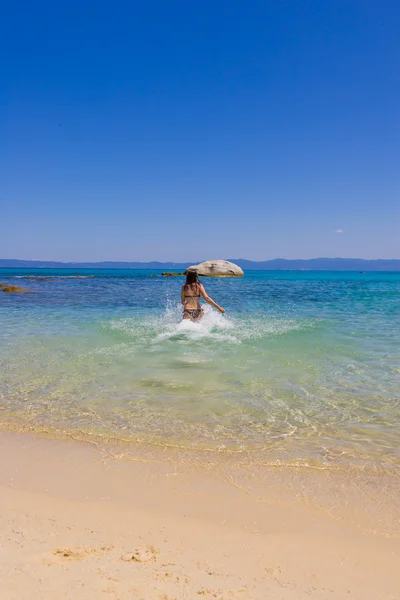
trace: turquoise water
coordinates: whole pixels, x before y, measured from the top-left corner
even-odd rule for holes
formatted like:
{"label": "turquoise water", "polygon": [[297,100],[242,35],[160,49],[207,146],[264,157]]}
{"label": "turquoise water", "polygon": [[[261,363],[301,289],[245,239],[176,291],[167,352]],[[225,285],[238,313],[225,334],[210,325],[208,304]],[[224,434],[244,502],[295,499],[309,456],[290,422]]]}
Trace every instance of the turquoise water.
{"label": "turquoise water", "polygon": [[182,278],[163,278],[158,271],[120,270],[14,270],[0,270],[0,281],[30,289],[28,294],[0,294],[0,423],[3,428],[19,428],[107,441],[124,441],[126,447],[137,442],[254,456],[267,463],[325,466],[371,465],[388,469],[400,468],[400,344],[400,273],[304,272],[247,272],[243,279],[204,279],[207,292],[228,311],[224,316],[207,307],[202,323],[181,322],[180,289]]}

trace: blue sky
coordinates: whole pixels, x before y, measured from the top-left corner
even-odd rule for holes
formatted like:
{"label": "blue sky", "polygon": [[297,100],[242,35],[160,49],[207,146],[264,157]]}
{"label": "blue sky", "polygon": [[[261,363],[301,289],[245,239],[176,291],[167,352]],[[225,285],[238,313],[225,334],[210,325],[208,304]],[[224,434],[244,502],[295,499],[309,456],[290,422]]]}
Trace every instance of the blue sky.
{"label": "blue sky", "polygon": [[0,191],[1,213],[0,257],[63,260],[199,260],[224,257],[240,257],[258,260],[277,257],[296,258],[335,256],[375,258],[400,258],[399,142],[400,70],[400,4],[392,0],[293,0],[173,2],[159,1],[27,1],[1,3],[0,14]]}

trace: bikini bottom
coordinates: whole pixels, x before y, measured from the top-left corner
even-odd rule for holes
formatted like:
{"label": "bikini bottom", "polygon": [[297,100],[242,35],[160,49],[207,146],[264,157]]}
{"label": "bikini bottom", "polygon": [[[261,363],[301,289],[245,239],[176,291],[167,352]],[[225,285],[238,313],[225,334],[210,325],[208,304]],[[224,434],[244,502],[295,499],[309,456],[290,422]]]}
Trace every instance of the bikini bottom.
{"label": "bikini bottom", "polygon": [[192,320],[199,320],[203,315],[203,310],[201,309],[184,309],[183,313],[188,313],[188,314]]}

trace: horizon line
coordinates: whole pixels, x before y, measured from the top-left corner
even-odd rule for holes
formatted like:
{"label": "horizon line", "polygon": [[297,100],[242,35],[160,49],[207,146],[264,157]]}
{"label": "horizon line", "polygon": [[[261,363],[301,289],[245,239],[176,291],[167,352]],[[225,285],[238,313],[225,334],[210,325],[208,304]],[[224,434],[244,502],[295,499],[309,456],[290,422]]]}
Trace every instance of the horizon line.
{"label": "horizon line", "polygon": [[[31,258],[0,258],[0,262],[51,262],[63,264],[71,264],[90,263],[94,264],[109,263],[131,263],[146,264],[150,263],[171,264],[198,264],[206,261],[162,260],[137,260],[115,259],[111,260],[107,259],[97,260],[84,259],[78,260],[63,260]],[[351,257],[339,257],[341,256],[331,257],[321,256],[306,258],[285,258],[277,257],[257,260],[244,258],[226,258],[221,260],[235,261],[244,261],[253,263],[272,262],[277,260],[284,261],[302,261],[325,260],[348,260],[371,261],[400,261],[400,258],[373,258]],[[208,260],[220,260],[222,259],[205,259]]]}

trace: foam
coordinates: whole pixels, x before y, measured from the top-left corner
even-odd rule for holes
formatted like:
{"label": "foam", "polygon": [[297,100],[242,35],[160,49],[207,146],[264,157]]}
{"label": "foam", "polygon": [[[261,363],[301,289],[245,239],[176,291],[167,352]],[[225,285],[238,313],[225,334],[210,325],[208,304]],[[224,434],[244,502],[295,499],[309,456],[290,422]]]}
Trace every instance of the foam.
{"label": "foam", "polygon": [[158,333],[154,340],[155,343],[166,340],[181,339],[185,339],[188,341],[206,339],[223,341],[235,343],[240,343],[239,338],[230,333],[234,328],[234,322],[208,306],[204,306],[204,317],[199,322],[194,322],[188,319],[181,319],[177,322],[175,311],[172,315],[170,311],[165,313],[164,330]]}
{"label": "foam", "polygon": [[223,315],[208,305],[204,306],[204,316],[200,321],[194,322],[188,319],[182,319],[180,305],[173,307],[167,307],[162,316],[123,318],[103,323],[103,327],[126,334],[138,340],[147,341],[154,344],[169,340],[191,341],[208,340],[239,344],[246,340],[259,339],[266,337],[278,336],[309,329],[318,326],[318,322],[310,320],[290,319],[283,319],[268,317],[262,314],[250,316],[246,315],[233,317],[225,314]]}

